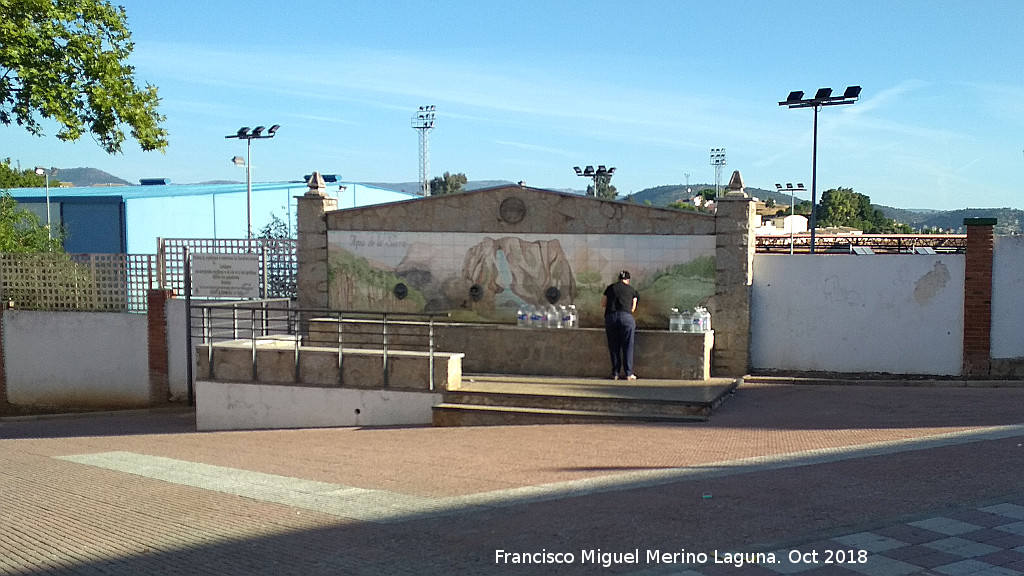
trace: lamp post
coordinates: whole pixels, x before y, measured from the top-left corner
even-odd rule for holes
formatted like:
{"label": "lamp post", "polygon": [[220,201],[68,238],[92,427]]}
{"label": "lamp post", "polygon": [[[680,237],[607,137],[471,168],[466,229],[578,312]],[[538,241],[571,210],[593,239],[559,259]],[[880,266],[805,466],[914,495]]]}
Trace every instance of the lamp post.
{"label": "lamp post", "polygon": [[715,167],[715,180],[716,184],[715,191],[715,197],[718,198],[720,191],[720,185],[722,166],[727,164],[725,148],[713,148],[710,152],[710,164]]}
{"label": "lamp post", "polygon": [[38,175],[43,175],[45,180],[46,215],[48,238],[52,238],[51,218],[50,211],[50,205],[49,184],[48,180],[49,172],[43,167],[40,166],[35,168],[35,173]]}
{"label": "lamp post", "polygon": [[789,227],[790,227],[790,254],[794,254],[794,239],[793,224],[795,213],[795,191],[806,191],[803,183],[798,183],[795,188],[792,183],[787,183],[785,188],[779,183],[775,183],[776,187],[779,192],[789,192],[791,195],[791,219]]}
{"label": "lamp post", "polygon": [[[273,138],[281,125],[275,124],[266,130],[266,134],[264,134],[265,126],[258,126],[250,132],[249,127],[243,127],[238,130],[236,134],[225,136],[225,138],[234,138],[247,141],[247,154],[244,162],[246,169],[247,193],[247,239],[251,240],[253,236],[252,231],[251,208],[252,193],[251,170],[251,141],[254,139],[266,139]],[[231,160],[238,166],[242,160],[241,157],[236,156]]]}
{"label": "lamp post", "polygon": [[803,99],[804,91],[794,91],[789,94],[786,100],[778,103],[781,106],[786,106],[791,109],[798,108],[814,108],[813,122],[812,167],[811,194],[811,217],[809,225],[810,229],[810,254],[815,253],[815,233],[817,222],[816,191],[816,160],[818,125],[818,112],[820,107],[851,104],[858,100],[861,90],[861,86],[848,86],[842,96],[831,96],[832,88],[820,88],[813,98]]}
{"label": "lamp post", "polygon": [[583,170],[578,166],[573,168],[577,176],[593,179],[593,195],[598,198],[598,185],[600,181],[605,181],[609,182],[616,169],[615,167],[607,168],[603,165],[599,165],[596,170],[591,166],[587,165]]}

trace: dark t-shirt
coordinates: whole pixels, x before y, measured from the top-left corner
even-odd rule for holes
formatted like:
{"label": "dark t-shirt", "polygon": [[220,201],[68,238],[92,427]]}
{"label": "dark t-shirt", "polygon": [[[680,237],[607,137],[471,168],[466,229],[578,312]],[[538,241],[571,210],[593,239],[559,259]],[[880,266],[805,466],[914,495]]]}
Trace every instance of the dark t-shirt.
{"label": "dark t-shirt", "polygon": [[638,298],[638,293],[632,286],[620,281],[608,286],[603,294],[607,299],[607,304],[605,310],[605,314],[618,311],[632,312],[632,302],[634,298]]}

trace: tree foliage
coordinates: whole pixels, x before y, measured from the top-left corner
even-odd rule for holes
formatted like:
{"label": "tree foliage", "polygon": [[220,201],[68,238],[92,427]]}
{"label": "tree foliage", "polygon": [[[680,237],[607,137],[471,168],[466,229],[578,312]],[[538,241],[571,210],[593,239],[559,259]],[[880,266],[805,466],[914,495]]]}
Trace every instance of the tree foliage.
{"label": "tree foliage", "polygon": [[120,152],[128,130],[143,150],[164,150],[167,145],[167,131],[159,125],[165,118],[156,111],[159,100],[155,86],[138,87],[133,77],[135,69],[125,63],[133,48],[124,8],[111,5],[107,0],[0,0],[0,124],[9,125],[15,123],[37,136],[43,135],[42,119],[54,120],[60,127],[56,135],[60,140],[75,141],[88,131],[109,154]]}
{"label": "tree foliage", "polygon": [[[34,169],[19,170],[11,165],[11,158],[6,158],[0,162],[0,189],[6,190],[13,188],[26,188],[45,187],[47,178],[43,175],[36,174]],[[51,187],[58,186],[60,181],[51,177],[49,183]]]}
{"label": "tree foliage", "polygon": [[28,210],[19,206],[15,199],[9,193],[5,192],[0,196],[0,252],[26,253],[57,252],[63,251],[60,235],[55,233],[52,238],[50,232],[37,216]]}
{"label": "tree foliage", "polygon": [[590,196],[595,196],[604,199],[614,199],[618,195],[616,187],[610,184],[611,180],[611,176],[606,174],[595,176],[596,192],[594,185],[589,185],[587,188],[586,194]]}
{"label": "tree foliage", "polygon": [[290,256],[280,249],[274,249],[275,241],[291,239],[288,223],[271,212],[271,220],[264,227],[259,230],[257,238],[268,241],[264,244],[269,246],[264,264],[267,269],[267,284],[264,291],[265,298],[297,298],[297,292],[296,277],[292,270]]}
{"label": "tree foliage", "polygon": [[870,234],[889,233],[912,233],[912,229],[908,226],[887,218],[882,211],[872,206],[868,196],[854,192],[852,188],[839,188],[825,191],[818,206],[818,227],[849,227],[858,229]]}
{"label": "tree foliage", "polygon": [[430,182],[430,192],[432,196],[441,195],[446,195],[462,193],[465,185],[468,181],[467,177],[464,173],[452,174],[445,172],[443,176],[433,178]]}

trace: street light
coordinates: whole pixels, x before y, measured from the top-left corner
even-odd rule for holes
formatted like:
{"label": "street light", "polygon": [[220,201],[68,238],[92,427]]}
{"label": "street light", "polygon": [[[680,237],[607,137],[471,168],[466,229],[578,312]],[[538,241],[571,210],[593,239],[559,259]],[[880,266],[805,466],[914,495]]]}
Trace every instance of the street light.
{"label": "street light", "polygon": [[720,192],[720,185],[722,166],[727,165],[726,154],[726,150],[723,148],[713,148],[710,152],[710,164],[715,167],[715,180],[716,184],[715,191],[716,200]]}
{"label": "street light", "polygon": [[251,201],[252,197],[251,182],[251,141],[254,139],[266,139],[273,138],[281,125],[276,124],[265,130],[267,134],[264,134],[265,126],[258,126],[250,132],[249,127],[243,127],[238,130],[236,134],[225,136],[225,138],[234,138],[247,141],[247,155],[244,160],[239,156],[235,156],[232,160],[233,164],[241,166],[243,162],[246,168],[247,194],[247,239],[252,239]]}
{"label": "street light", "polygon": [[35,173],[38,175],[43,175],[45,180],[46,215],[48,238],[52,238],[52,234],[50,210],[50,205],[49,184],[48,180],[49,172],[43,167],[40,166],[35,168]]}
{"label": "street light", "polygon": [[795,213],[795,191],[800,191],[805,192],[806,190],[803,183],[798,183],[795,188],[792,183],[787,183],[785,188],[779,183],[775,183],[776,187],[779,192],[789,192],[791,195],[791,209],[790,232],[790,254],[794,254],[794,241],[793,224]]}
{"label": "street light", "polygon": [[798,108],[814,108],[813,125],[812,168],[811,196],[810,243],[810,254],[815,253],[815,233],[817,221],[816,194],[816,162],[818,114],[819,109],[824,106],[830,106],[851,104],[859,100],[861,86],[848,86],[842,96],[831,96],[832,88],[822,88],[818,90],[813,98],[803,99],[804,91],[794,91],[789,94],[786,100],[778,103],[781,106],[786,106],[791,109]]}
{"label": "street light", "polygon": [[577,166],[574,170],[577,176],[589,178],[593,179],[593,196],[598,197],[598,185],[599,181],[604,181],[609,182],[616,169],[615,167],[607,168],[603,165],[599,165],[596,170],[591,166],[587,165],[584,170]]}

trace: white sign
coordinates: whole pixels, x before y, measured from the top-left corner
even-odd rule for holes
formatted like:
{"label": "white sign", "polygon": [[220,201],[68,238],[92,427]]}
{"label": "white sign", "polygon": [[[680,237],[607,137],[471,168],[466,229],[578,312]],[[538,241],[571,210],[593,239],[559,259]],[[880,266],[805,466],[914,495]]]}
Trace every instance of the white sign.
{"label": "white sign", "polygon": [[195,253],[191,257],[192,295],[202,297],[231,298],[259,298],[259,254],[229,254]]}

